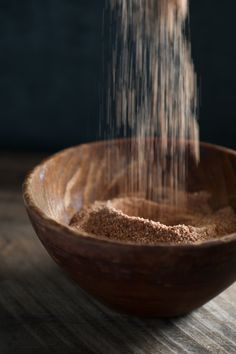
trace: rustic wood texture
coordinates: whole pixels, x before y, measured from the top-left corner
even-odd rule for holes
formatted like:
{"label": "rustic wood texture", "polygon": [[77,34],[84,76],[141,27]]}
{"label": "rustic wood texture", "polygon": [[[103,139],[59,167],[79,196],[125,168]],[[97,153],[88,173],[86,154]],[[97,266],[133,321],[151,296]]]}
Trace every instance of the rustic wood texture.
{"label": "rustic wood texture", "polygon": [[[126,193],[126,171],[130,169],[130,162],[134,168],[135,163],[129,160],[130,154],[127,153],[128,139],[115,141],[99,142],[82,145],[65,150],[51,157],[35,168],[24,184],[24,198],[31,221],[37,234],[50,255],[83,289],[107,306],[122,313],[148,317],[174,317],[186,314],[205,304],[236,281],[236,233],[197,244],[173,244],[165,242],[153,245],[119,242],[93,235],[84,234],[81,230],[77,232],[68,225],[74,213],[87,203],[119,196]],[[201,144],[201,163],[197,166],[190,158],[189,165],[190,172],[189,177],[191,191],[207,191],[211,196],[210,204],[215,207],[232,204],[234,207],[236,187],[236,152],[212,145]],[[107,171],[113,171],[112,181],[107,182]],[[114,160],[118,149],[119,149],[118,159]],[[112,168],[108,168],[110,159],[112,163]],[[110,158],[106,159],[108,151]]]}
{"label": "rustic wood texture", "polygon": [[30,224],[23,205],[20,186],[25,172],[39,161],[41,156],[29,156],[1,153],[0,158],[0,260],[0,354],[35,353],[73,353],[120,354],[189,353],[236,353],[236,289],[235,285],[206,305],[198,310],[184,317],[166,320],[158,319],[141,319],[120,315],[112,312],[98,303],[82,291],[77,285],[67,278],[49,257],[37,238]]}

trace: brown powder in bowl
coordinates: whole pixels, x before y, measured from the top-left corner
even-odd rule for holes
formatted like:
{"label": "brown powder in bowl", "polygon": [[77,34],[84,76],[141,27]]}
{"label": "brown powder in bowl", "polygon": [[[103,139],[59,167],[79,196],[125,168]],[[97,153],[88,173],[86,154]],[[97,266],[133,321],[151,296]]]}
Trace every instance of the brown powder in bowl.
{"label": "brown powder in bowl", "polygon": [[114,199],[106,202],[97,202],[87,207],[82,208],[81,211],[75,214],[71,221],[70,226],[77,231],[96,236],[97,237],[126,242],[132,242],[140,244],[153,244],[161,242],[183,244],[195,243],[223,236],[232,233],[236,231],[236,215],[234,211],[231,207],[226,207],[217,211],[212,211],[208,204],[201,207],[202,201],[197,194],[188,196],[191,201],[191,207],[180,209],[166,205],[160,205],[151,201],[141,198],[130,197]]}

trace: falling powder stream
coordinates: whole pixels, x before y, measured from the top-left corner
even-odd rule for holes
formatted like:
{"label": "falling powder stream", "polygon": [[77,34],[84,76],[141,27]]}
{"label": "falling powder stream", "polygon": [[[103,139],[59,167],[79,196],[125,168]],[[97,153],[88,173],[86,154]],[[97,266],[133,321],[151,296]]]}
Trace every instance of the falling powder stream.
{"label": "falling powder stream", "polygon": [[[192,155],[196,162],[199,160],[199,136],[197,118],[197,90],[196,77],[191,57],[191,49],[185,33],[186,21],[188,14],[188,0],[107,0],[105,18],[108,23],[109,40],[108,45],[108,55],[106,75],[105,112],[104,111],[106,138],[110,139],[119,136],[135,138],[130,140],[127,152],[130,158],[130,170],[127,175],[126,188],[127,193],[144,192],[148,199],[157,200],[160,196],[160,190],[163,197],[167,190],[171,190],[171,204],[178,204],[178,191],[185,191],[188,155]],[[116,163],[113,155],[110,167]],[[117,164],[122,156],[117,154]]]}

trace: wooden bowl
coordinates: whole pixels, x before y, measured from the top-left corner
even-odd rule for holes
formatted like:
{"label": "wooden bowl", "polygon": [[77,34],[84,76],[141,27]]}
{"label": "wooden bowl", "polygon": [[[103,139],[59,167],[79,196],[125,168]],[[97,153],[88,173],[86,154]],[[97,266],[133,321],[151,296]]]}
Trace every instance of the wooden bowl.
{"label": "wooden bowl", "polygon": [[[183,315],[206,303],[232,284],[236,279],[236,234],[229,235],[199,244],[183,245],[166,244],[148,245],[127,244],[119,242],[100,239],[92,236],[79,235],[72,229],[68,225],[72,216],[84,204],[107,197],[115,197],[122,192],[118,177],[111,187],[107,188],[107,168],[104,158],[105,152],[110,151],[112,156],[117,153],[118,145],[126,148],[127,141],[111,141],[87,144],[65,150],[53,156],[36,167],[26,179],[23,188],[24,200],[31,221],[38,236],[52,258],[86,291],[107,306],[120,312],[142,316],[165,317]],[[201,143],[201,161],[198,167],[189,161],[189,180],[188,187],[190,191],[206,190],[211,193],[213,206],[217,207],[228,205],[236,206],[236,152],[229,149],[203,143]],[[120,159],[120,166],[114,166],[112,173],[119,175],[125,159]]]}

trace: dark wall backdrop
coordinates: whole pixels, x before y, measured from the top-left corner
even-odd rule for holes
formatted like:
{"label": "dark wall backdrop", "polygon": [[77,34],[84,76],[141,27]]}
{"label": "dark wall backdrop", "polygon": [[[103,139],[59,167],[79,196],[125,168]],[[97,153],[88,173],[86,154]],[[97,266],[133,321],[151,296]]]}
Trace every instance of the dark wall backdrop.
{"label": "dark wall backdrop", "polygon": [[[99,86],[102,46],[101,34],[104,0],[0,0],[0,148],[42,150],[49,149],[55,150],[67,146],[95,139],[97,135],[99,113]],[[236,148],[236,109],[235,105],[236,93],[236,24],[235,15],[236,5],[235,0],[190,0],[192,45],[194,61],[199,77],[201,97],[200,117],[201,135],[203,140]]]}

